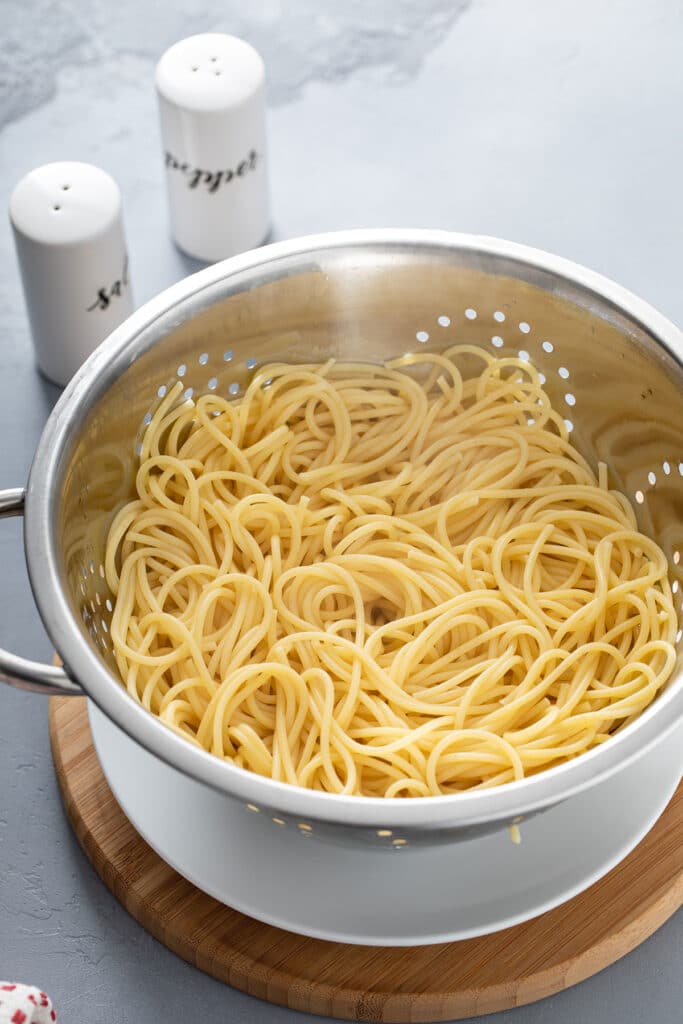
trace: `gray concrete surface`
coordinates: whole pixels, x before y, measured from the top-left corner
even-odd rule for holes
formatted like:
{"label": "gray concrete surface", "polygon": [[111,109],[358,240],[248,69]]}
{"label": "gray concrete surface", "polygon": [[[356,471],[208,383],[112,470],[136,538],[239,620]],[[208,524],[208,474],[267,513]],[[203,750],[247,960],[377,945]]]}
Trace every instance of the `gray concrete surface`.
{"label": "gray concrete surface", "polygon": [[[276,238],[351,226],[432,226],[497,234],[553,250],[609,274],[683,323],[681,168],[683,164],[681,48],[683,44],[683,9],[677,0],[552,0],[345,0],[194,1],[2,0],[0,43],[0,181],[4,200],[19,177],[33,166],[56,159],[87,159],[112,172],[122,186],[136,297],[141,302],[194,267],[168,240],[152,74],[156,58],[171,41],[200,30],[228,30],[252,40],[263,52],[269,69],[270,137]],[[62,1022],[73,1024],[223,1020],[297,1024],[302,1015],[257,1002],[201,974],[169,953],[129,918],[95,876],[66,824],[50,764],[44,699],[4,689],[0,693],[0,976],[34,982],[52,994]],[[500,1024],[676,1022],[683,999],[683,917],[679,914],[638,950],[596,977],[547,1001],[499,1015]],[[57,394],[34,370],[9,229],[0,217],[0,486],[23,484],[39,434]],[[25,581],[19,523],[0,523],[0,643],[36,658],[51,656]]]}

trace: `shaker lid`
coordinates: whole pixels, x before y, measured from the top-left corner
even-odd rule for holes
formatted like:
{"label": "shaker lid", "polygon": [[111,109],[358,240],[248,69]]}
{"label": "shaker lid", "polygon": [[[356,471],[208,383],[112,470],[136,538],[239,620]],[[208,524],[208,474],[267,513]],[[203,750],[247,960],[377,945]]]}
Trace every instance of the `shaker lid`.
{"label": "shaker lid", "polygon": [[156,85],[160,94],[171,103],[190,112],[222,111],[238,107],[251,97],[262,85],[265,75],[264,63],[260,55],[250,44],[234,36],[221,33],[205,33],[188,37],[171,46],[162,56],[156,68]]}
{"label": "shaker lid", "polygon": [[9,206],[10,218],[17,231],[36,242],[47,245],[75,244],[97,237],[107,231],[121,214],[121,196],[118,186],[112,177],[100,168],[81,162],[55,162],[34,169],[22,178],[13,190]]}

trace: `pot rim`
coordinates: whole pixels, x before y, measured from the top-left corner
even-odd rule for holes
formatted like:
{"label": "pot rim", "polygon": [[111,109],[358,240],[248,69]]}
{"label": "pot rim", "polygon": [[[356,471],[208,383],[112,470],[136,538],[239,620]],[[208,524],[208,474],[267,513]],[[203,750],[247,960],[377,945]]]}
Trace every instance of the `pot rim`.
{"label": "pot rim", "polygon": [[[506,820],[552,805],[602,780],[641,755],[673,729],[683,714],[683,673],[679,672],[643,715],[608,742],[568,762],[525,779],[489,789],[433,797],[389,798],[328,794],[269,779],[222,760],[183,739],[135,701],[90,646],[70,610],[68,598],[61,585],[54,527],[60,476],[82,419],[104,391],[132,362],[178,323],[177,308],[219,282],[251,275],[261,281],[283,261],[315,259],[316,254],[346,249],[389,252],[477,253],[502,259],[540,274],[551,273],[590,303],[591,297],[634,322],[683,369],[683,333],[647,303],[609,279],[575,263],[537,249],[491,237],[421,229],[357,229],[308,236],[265,246],[210,266],[174,284],[139,308],[98,347],[67,386],[44,428],[30,472],[25,506],[25,549],[31,587],[46,630],[72,676],[103,712],[136,742],[183,773],[259,809],[277,810],[301,818],[362,827],[397,827],[427,830]],[[154,323],[159,323],[159,336],[136,350],[136,339]]]}

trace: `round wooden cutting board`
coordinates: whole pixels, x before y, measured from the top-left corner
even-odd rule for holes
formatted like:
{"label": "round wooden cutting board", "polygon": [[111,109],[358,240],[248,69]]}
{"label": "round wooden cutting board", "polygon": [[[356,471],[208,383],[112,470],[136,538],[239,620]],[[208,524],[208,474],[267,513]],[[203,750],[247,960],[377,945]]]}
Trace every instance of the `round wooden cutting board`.
{"label": "round wooden cutting board", "polygon": [[179,875],[150,849],[123,814],[107,785],[92,745],[85,698],[51,698],[49,711],[51,743],[56,772],[67,813],[81,845],[103,881],[134,918],[169,949],[207,973],[258,998],[295,1009],[349,1020],[393,1022],[447,1021],[493,1012],[537,1000],[580,982],[620,958],[642,942],[683,904],[683,782],[660,819],[638,847],[604,878],[567,903],[524,924],[476,939],[422,947],[359,947],[307,938],[257,922],[213,900]]}

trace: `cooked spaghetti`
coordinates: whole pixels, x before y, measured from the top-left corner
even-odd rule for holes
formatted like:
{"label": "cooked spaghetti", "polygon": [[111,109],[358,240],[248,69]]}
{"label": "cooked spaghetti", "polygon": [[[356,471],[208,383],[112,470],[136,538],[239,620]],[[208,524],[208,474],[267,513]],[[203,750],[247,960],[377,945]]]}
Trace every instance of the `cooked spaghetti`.
{"label": "cooked spaghetti", "polygon": [[504,784],[557,765],[605,742],[649,706],[672,672],[677,624],[663,551],[640,531],[628,498],[610,487],[605,465],[596,474],[570,441],[564,420],[552,407],[533,366],[514,358],[495,358],[477,347],[459,346],[440,354],[417,353],[386,364],[266,365],[256,372],[242,398],[233,402],[212,393],[184,401],[180,382],[160,402],[143,437],[134,499],[121,509],[109,529],[105,574],[116,601],[110,630],[120,675],[129,693],[176,732],[219,757],[273,779],[333,793],[396,797],[422,797]]}

